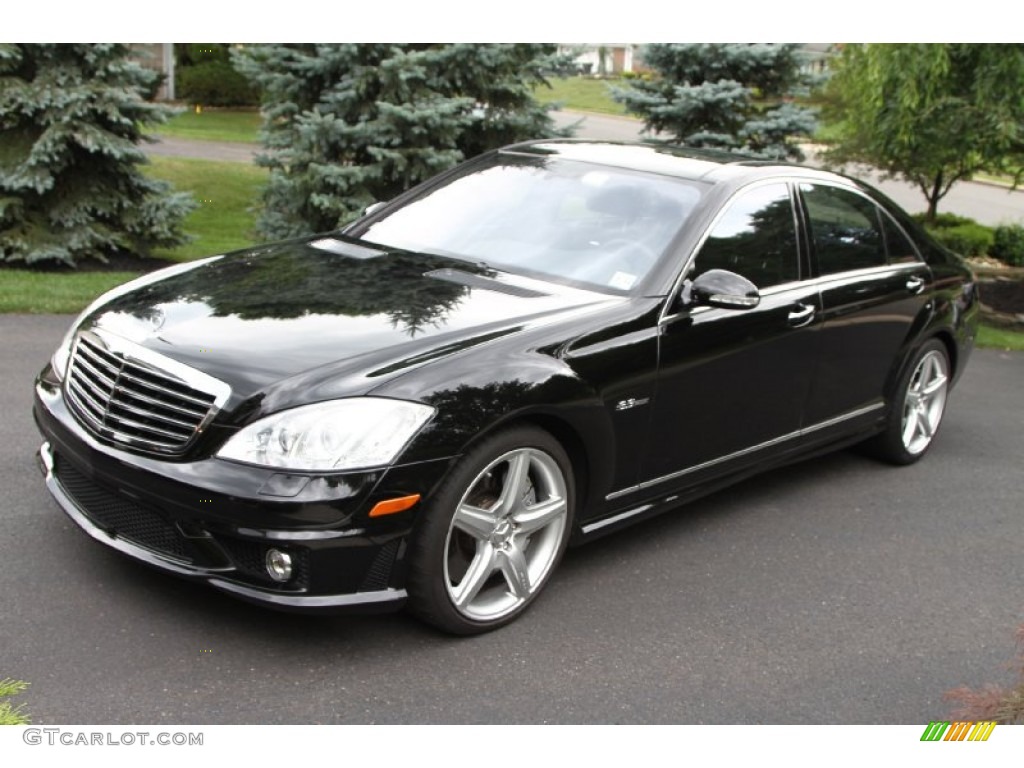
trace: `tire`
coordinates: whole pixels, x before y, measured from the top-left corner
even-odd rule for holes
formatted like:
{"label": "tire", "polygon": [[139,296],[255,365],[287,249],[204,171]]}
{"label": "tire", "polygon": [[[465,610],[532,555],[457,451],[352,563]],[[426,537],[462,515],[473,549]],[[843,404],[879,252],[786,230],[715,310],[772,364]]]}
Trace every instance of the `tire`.
{"label": "tire", "polygon": [[424,621],[455,635],[480,634],[506,625],[523,613],[541,592],[564,553],[574,517],[575,490],[571,462],[559,442],[546,431],[523,425],[495,434],[475,446],[457,464],[425,510],[413,542],[407,586],[410,610]]}
{"label": "tire", "polygon": [[899,465],[907,465],[918,461],[932,444],[940,426],[947,400],[950,377],[949,357],[945,345],[937,339],[931,339],[919,349],[899,382],[885,431],[867,444],[871,453],[884,460]]}

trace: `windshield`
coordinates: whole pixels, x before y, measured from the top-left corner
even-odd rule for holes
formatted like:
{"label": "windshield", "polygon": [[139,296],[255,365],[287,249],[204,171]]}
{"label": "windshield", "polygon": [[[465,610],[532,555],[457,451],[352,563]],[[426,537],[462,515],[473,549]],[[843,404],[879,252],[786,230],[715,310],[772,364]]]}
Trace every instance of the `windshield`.
{"label": "windshield", "polygon": [[464,171],[366,226],[356,225],[349,233],[380,246],[454,257],[508,271],[617,291],[634,289],[657,262],[701,198],[700,188],[683,180],[570,161],[497,155],[486,162],[468,165]]}

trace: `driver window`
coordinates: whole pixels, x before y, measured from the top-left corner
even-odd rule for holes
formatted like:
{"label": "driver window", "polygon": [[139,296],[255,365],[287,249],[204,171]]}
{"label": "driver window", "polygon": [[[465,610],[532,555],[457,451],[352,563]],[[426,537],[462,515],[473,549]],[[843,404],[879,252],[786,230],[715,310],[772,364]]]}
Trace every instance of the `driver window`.
{"label": "driver window", "polygon": [[784,182],[757,187],[742,193],[730,203],[723,217],[716,223],[697,256],[694,277],[711,269],[724,269],[741,275],[762,288],[795,280],[799,278],[796,226],[788,187]]}

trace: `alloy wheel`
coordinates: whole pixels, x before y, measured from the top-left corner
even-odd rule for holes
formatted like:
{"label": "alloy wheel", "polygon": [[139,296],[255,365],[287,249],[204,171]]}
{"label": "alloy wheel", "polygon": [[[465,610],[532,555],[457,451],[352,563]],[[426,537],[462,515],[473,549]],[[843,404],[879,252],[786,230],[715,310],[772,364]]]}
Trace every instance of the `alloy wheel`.
{"label": "alloy wheel", "polygon": [[908,385],[904,402],[901,429],[903,445],[907,452],[913,455],[920,454],[928,447],[940,424],[944,409],[948,390],[948,369],[945,357],[938,350],[932,350],[923,356],[918,363]]}
{"label": "alloy wheel", "polygon": [[519,448],[503,454],[488,464],[470,484],[457,506],[447,533],[444,551],[444,581],[448,596],[455,610],[468,619],[479,621],[494,621],[514,612],[540,589],[559,556],[567,527],[568,499],[566,479],[554,457],[537,448]]}

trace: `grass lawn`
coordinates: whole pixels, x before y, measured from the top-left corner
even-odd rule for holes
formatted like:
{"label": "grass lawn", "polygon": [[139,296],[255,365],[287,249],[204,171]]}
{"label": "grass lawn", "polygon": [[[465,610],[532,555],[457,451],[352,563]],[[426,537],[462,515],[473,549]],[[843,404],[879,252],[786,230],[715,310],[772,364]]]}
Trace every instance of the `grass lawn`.
{"label": "grass lawn", "polygon": [[98,295],[138,275],[132,272],[92,272],[57,274],[27,270],[0,270],[0,313],[61,314],[78,313]]}
{"label": "grass lawn", "polygon": [[560,102],[564,109],[620,115],[626,115],[623,106],[613,101],[610,95],[610,86],[628,87],[628,80],[602,80],[584,77],[550,78],[551,89],[541,86],[534,91],[535,97],[542,103]]}
{"label": "grass lawn", "polygon": [[155,134],[185,139],[236,142],[257,143],[261,119],[258,111],[252,110],[212,109],[208,108],[198,114],[190,109],[172,118],[166,123],[153,129]]}
{"label": "grass lawn", "polygon": [[171,182],[177,190],[191,192],[199,207],[186,218],[184,230],[196,237],[193,242],[175,249],[157,251],[157,256],[177,261],[184,261],[245,247],[255,242],[254,225],[255,217],[248,209],[256,203],[260,187],[267,181],[267,170],[249,164],[166,157],[152,157],[148,173],[157,178]]}
{"label": "grass lawn", "polygon": [[1010,330],[983,325],[979,329],[977,343],[978,347],[994,348],[1008,350],[1024,351],[1024,332]]}
{"label": "grass lawn", "polygon": [[[258,143],[258,132],[261,121],[258,111],[252,110],[207,108],[197,115],[193,110],[188,110],[171,119],[165,124],[152,129],[155,134],[185,139]],[[628,87],[628,80],[602,80],[584,77],[550,78],[551,89],[541,86],[535,90],[535,95],[541,103],[559,102],[566,109],[626,116],[625,108],[611,99],[609,92],[611,86]]]}
{"label": "grass lawn", "polygon": [[[180,248],[159,250],[155,255],[173,261],[186,261],[244,247],[255,242],[254,217],[248,210],[256,201],[259,189],[266,177],[266,170],[240,163],[154,157],[146,172],[153,176],[172,182],[178,190],[190,191],[200,206],[186,218],[184,230],[195,237],[194,241]],[[74,313],[80,311],[99,294],[138,275],[132,272],[80,272],[58,273],[3,268],[0,272],[0,313]]]}

